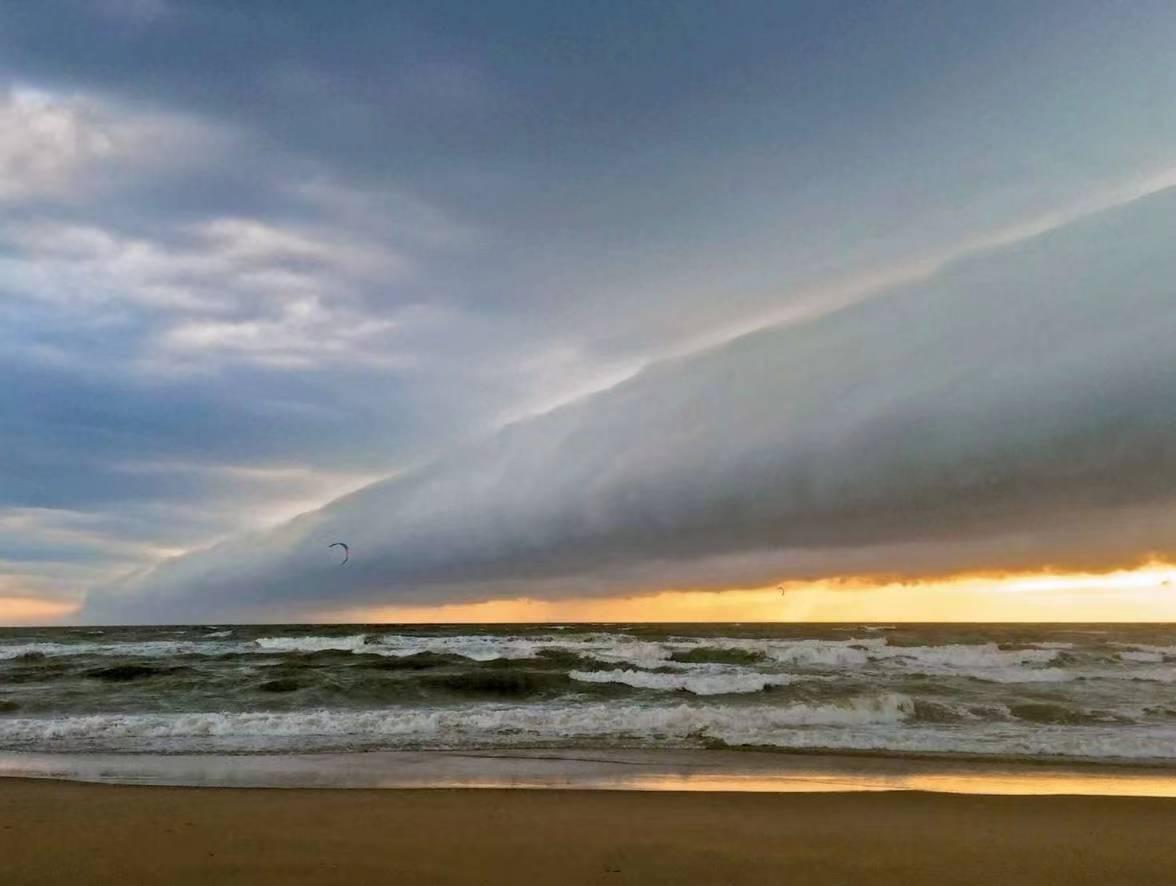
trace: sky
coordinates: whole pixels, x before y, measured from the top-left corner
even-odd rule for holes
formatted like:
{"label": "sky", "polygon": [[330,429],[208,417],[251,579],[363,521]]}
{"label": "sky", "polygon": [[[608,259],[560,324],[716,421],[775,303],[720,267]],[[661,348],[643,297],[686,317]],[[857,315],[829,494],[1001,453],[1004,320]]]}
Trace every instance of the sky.
{"label": "sky", "polygon": [[[0,623],[279,620],[1176,619],[1176,251],[1169,248],[1176,209],[1176,11],[1169,2],[995,2],[367,3],[48,0],[0,7],[0,556]],[[343,538],[353,547],[346,567],[326,545]]]}

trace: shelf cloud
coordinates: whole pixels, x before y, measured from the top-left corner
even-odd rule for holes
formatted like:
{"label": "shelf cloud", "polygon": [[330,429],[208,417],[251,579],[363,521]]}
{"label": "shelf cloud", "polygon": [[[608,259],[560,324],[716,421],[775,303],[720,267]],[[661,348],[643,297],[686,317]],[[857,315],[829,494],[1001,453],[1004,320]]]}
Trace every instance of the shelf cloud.
{"label": "shelf cloud", "polygon": [[[434,603],[502,596],[637,592],[663,588],[752,586],[786,578],[861,574],[937,574],[968,569],[1113,564],[1171,552],[1176,507],[1176,256],[1166,235],[1176,211],[1176,192],[1167,191],[953,263],[932,277],[799,324],[763,329],[713,349],[655,364],[605,391],[513,425],[281,525],[178,558],[89,595],[83,615],[93,621],[251,618],[370,603]],[[326,545],[342,538],[351,546],[351,562],[340,568]]]}

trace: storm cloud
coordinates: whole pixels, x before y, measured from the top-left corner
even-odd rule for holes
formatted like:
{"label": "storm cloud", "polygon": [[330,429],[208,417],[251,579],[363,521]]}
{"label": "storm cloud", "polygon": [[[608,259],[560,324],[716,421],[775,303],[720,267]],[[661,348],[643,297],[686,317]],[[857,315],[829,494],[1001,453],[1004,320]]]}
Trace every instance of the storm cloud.
{"label": "storm cloud", "polygon": [[[1167,198],[1095,214],[1176,183],[1175,11],[1159,0],[1111,17],[1097,0],[986,5],[778,2],[646,4],[356,0],[346,8],[278,0],[56,0],[0,5],[0,599],[34,599],[86,619],[280,618],[370,603],[625,593],[665,587],[719,587],[807,575],[1109,562],[1163,549],[1165,467],[1170,260],[1158,242],[1172,228]],[[334,532],[357,546],[345,573],[319,557]]]}
{"label": "storm cloud", "polygon": [[[701,353],[659,363],[609,390],[515,425],[420,468],[360,490],[267,533],[251,535],[171,562],[90,598],[85,615],[95,620],[254,617],[344,604],[452,601],[496,594],[553,596],[684,587],[750,586],[780,579],[861,573],[902,574],[1047,565],[1119,564],[1172,551],[1176,509],[1176,257],[1165,232],[1176,213],[1176,191],[1166,191],[1026,240],[959,260],[925,281],[896,288],[808,322],[766,329]],[[352,563],[337,569],[325,546],[340,537],[352,546]]]}

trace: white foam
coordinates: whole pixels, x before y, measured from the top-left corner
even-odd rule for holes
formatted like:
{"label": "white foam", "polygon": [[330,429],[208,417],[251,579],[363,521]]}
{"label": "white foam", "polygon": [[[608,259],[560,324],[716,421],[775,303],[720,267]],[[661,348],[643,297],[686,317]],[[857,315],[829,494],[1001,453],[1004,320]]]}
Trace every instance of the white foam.
{"label": "white foam", "polygon": [[995,724],[991,725],[970,725],[966,730],[954,727],[902,724],[896,727],[849,727],[837,730],[830,729],[781,731],[767,737],[742,743],[770,745],[783,748],[842,750],[870,750],[903,753],[965,754],[1143,761],[1176,761],[1176,731],[1169,727],[1072,726]]}
{"label": "white foam", "polygon": [[51,656],[82,655],[165,657],[184,654],[261,653],[286,653],[336,651],[399,657],[425,652],[458,655],[476,661],[536,657],[544,650],[564,650],[609,663],[630,663],[640,667],[655,667],[666,662],[676,649],[675,645],[635,639],[627,636],[601,633],[576,636],[567,634],[521,637],[493,635],[468,635],[438,636],[405,634],[303,635],[264,637],[243,641],[231,641],[232,630],[207,633],[199,641],[163,640],[134,642],[34,643],[0,645],[0,659],[14,658],[30,652]]}
{"label": "white foam", "polygon": [[1133,667],[1118,673],[1108,673],[1101,675],[1114,679],[1122,679],[1166,683],[1176,683],[1176,666],[1154,666],[1152,667]]}
{"label": "white foam", "polygon": [[400,657],[424,652],[457,655],[476,661],[535,658],[545,650],[569,652],[609,663],[629,663],[644,667],[656,667],[666,662],[675,649],[669,644],[637,640],[623,635],[601,634],[518,637],[487,635],[432,636],[385,634],[371,639],[361,651]]}
{"label": "white foam", "polygon": [[1128,650],[1152,653],[1162,656],[1176,656],[1176,646],[1166,645],[1157,645],[1141,643],[1127,643],[1113,642],[1108,645],[1120,648],[1124,648]]}
{"label": "white foam", "polygon": [[707,648],[756,654],[776,663],[804,668],[828,669],[861,667],[869,663],[871,651],[885,648],[886,638],[878,638],[835,640],[804,639],[800,640],[763,640],[715,637],[701,639],[685,638],[673,638],[665,644],[669,649],[669,654]]}
{"label": "white foam", "polygon": [[871,657],[875,660],[907,659],[916,665],[952,669],[1006,668],[1010,666],[1047,663],[1055,660],[1060,652],[1056,649],[1029,648],[1006,650],[993,643],[972,645],[954,644],[935,646],[889,647],[871,650]]}
{"label": "white foam", "polygon": [[7,747],[44,746],[49,743],[125,749],[167,739],[171,746],[194,749],[235,747],[256,749],[275,739],[295,738],[305,747],[364,745],[449,747],[597,739],[683,744],[704,736],[733,741],[769,743],[772,736],[787,730],[810,727],[901,723],[913,713],[914,702],[906,696],[891,693],[820,705],[796,705],[750,709],[743,706],[690,704],[652,705],[606,703],[510,706],[480,705],[428,709],[396,708],[362,711],[331,711],[152,714],[100,714],[54,718],[0,718],[0,745]]}
{"label": "white foam", "polygon": [[836,668],[854,668],[866,665],[870,659],[867,650],[851,644],[836,645],[832,642],[821,642],[813,643],[801,642],[778,646],[771,646],[765,650],[766,656],[777,663],[801,667]]}
{"label": "white foam", "polygon": [[688,673],[657,673],[639,670],[571,671],[569,677],[580,682],[621,684],[638,688],[671,691],[686,691],[699,696],[761,692],[768,687],[786,685],[795,681],[797,677],[784,674],[764,674],[733,668],[729,669],[693,670]]}
{"label": "white foam", "polygon": [[819,705],[759,706],[695,703],[649,705],[624,703],[450,706],[436,709],[390,708],[381,710],[164,714],[102,714],[56,718],[0,718],[0,746],[11,749],[30,748],[134,750],[139,749],[249,751],[291,748],[318,750],[364,747],[500,747],[587,743],[679,747],[714,739],[735,745],[918,752],[1064,756],[1081,758],[1176,759],[1176,731],[1170,726],[1062,726],[1008,723],[970,724],[968,728],[911,722],[915,703],[905,695],[889,693]]}
{"label": "white foam", "polygon": [[354,652],[365,651],[366,634],[340,636],[311,636],[265,637],[257,638],[253,642],[261,650],[271,653],[338,651],[349,651]]}
{"label": "white foam", "polygon": [[902,672],[935,676],[965,677],[990,682],[1013,684],[1019,683],[1066,682],[1074,679],[1078,674],[1062,668],[1042,666],[1057,660],[1060,650],[1056,648],[1044,648],[1002,649],[995,643],[979,644],[951,644],[936,646],[893,647],[889,646],[869,650],[871,661]]}
{"label": "white foam", "polygon": [[1008,684],[1031,683],[1055,683],[1068,682],[1077,678],[1079,674],[1060,668],[1035,668],[1011,666],[974,669],[960,669],[952,675],[972,678],[981,681]]}
{"label": "white foam", "polygon": [[1044,665],[1055,660],[1063,646],[1039,644],[1029,649],[1001,649],[996,643],[974,644],[951,644],[935,646],[890,646],[886,637],[871,637],[862,639],[832,640],[748,640],[729,638],[708,638],[700,640],[677,640],[667,644],[684,650],[706,647],[755,653],[779,664],[822,670],[859,669],[876,666],[921,673],[973,676],[998,682],[1056,682],[1067,678],[1060,672],[1021,673],[1012,669]]}
{"label": "white foam", "polygon": [[1124,661],[1142,663],[1159,663],[1164,661],[1164,653],[1156,651],[1141,651],[1126,651],[1118,653],[1118,657]]}
{"label": "white foam", "polygon": [[[156,657],[232,653],[310,653],[328,650],[399,657],[422,653],[450,654],[478,661],[537,658],[545,651],[562,651],[605,663],[629,665],[638,670],[669,669],[694,674],[700,665],[672,660],[672,656],[709,648],[759,655],[776,670],[814,674],[834,675],[849,671],[874,671],[967,677],[994,683],[1056,683],[1074,679],[1075,673],[1059,668],[1043,667],[1057,657],[1059,649],[1037,647],[1012,650],[1000,649],[995,643],[905,647],[889,645],[886,637],[878,636],[840,640],[814,639],[753,639],[722,637],[672,637],[660,642],[604,632],[577,634],[568,632],[523,636],[475,634],[446,636],[390,633],[374,634],[278,636],[239,641],[230,638],[231,631],[221,630],[204,636],[200,641],[164,640],[134,642],[40,643],[0,646],[0,660],[34,652],[50,656],[83,654]],[[722,689],[723,679],[633,676],[629,685],[641,688],[679,688],[699,694],[719,694],[724,691],[753,692],[783,680],[773,674],[727,680],[732,689]]]}
{"label": "white foam", "polygon": [[67,644],[48,642],[38,642],[0,646],[0,660],[11,659],[28,654],[37,654],[51,657],[84,655],[115,656],[166,657],[180,655],[212,652],[211,645],[192,641],[151,641],[107,643],[85,643]]}
{"label": "white foam", "polygon": [[[72,644],[42,643],[29,643],[25,644],[16,644],[0,647],[0,660],[14,659],[28,654],[39,655],[76,654],[71,651],[75,648]],[[83,644],[87,646],[92,646],[95,644]]]}

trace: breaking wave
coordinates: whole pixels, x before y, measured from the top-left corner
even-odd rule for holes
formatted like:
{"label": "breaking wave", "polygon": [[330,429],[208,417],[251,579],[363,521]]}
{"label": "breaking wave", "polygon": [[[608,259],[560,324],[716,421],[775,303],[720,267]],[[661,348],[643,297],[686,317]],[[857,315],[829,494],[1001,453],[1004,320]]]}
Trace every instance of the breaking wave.
{"label": "breaking wave", "polygon": [[794,705],[750,711],[744,707],[682,704],[662,706],[598,703],[570,705],[514,706],[478,705],[419,710],[396,708],[362,711],[315,710],[284,713],[252,712],[73,716],[60,718],[10,718],[0,720],[0,743],[9,748],[50,743],[69,747],[205,749],[249,748],[257,739],[294,738],[308,747],[409,746],[469,746],[520,745],[591,738],[637,742],[654,736],[664,742],[687,744],[709,739],[729,741],[766,740],[781,730],[809,727],[900,723],[913,713],[914,701],[902,695],[887,694],[822,705]]}
{"label": "breaking wave", "polygon": [[1160,652],[1146,652],[1139,648],[1138,651],[1122,652],[1117,655],[1124,661],[1134,661],[1155,662],[1164,660],[1164,653]]}
{"label": "breaking wave", "polygon": [[198,626],[190,628],[0,629],[0,748],[260,752],[355,748],[633,745],[647,747],[724,744],[960,753],[1048,753],[1176,759],[1176,631],[1169,627],[1084,629],[1031,626],[898,627],[870,632],[863,626],[472,626]]}
{"label": "breaking wave", "polygon": [[580,682],[621,684],[637,688],[667,691],[684,691],[697,695],[717,695],[761,692],[770,687],[787,685],[798,680],[796,676],[783,674],[769,675],[733,670],[718,672],[663,673],[626,669],[602,671],[572,671],[569,675],[572,679]]}

